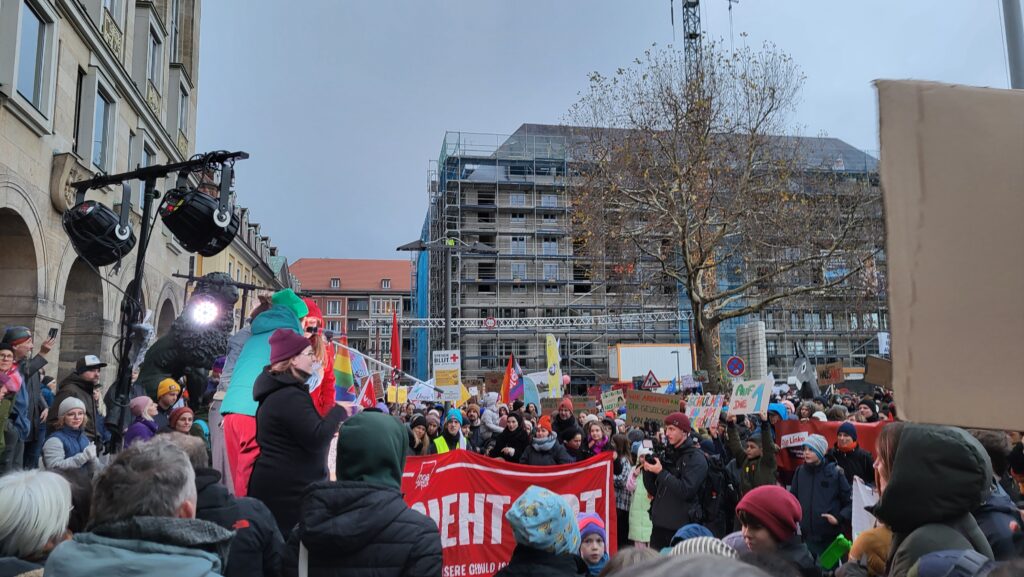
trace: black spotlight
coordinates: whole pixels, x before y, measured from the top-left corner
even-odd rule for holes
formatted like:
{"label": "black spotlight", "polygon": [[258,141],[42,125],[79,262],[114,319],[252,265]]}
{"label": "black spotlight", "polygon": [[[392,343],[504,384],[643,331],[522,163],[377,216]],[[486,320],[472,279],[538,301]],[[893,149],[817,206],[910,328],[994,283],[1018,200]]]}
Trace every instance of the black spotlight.
{"label": "black spotlight", "polygon": [[93,200],[87,200],[79,203],[65,212],[62,219],[64,228],[78,254],[85,260],[96,267],[107,266],[119,261],[133,249],[136,243],[136,238],[130,226],[121,226],[119,218],[111,209]]}
{"label": "black spotlight", "polygon": [[159,209],[159,214],[165,225],[179,241],[186,250],[208,257],[216,255],[227,247],[237,234],[240,224],[240,219],[229,206],[227,201],[230,194],[230,183],[232,171],[228,165],[222,169],[221,199],[216,199],[211,196],[190,187],[185,176],[180,174],[176,188],[166,193]]}

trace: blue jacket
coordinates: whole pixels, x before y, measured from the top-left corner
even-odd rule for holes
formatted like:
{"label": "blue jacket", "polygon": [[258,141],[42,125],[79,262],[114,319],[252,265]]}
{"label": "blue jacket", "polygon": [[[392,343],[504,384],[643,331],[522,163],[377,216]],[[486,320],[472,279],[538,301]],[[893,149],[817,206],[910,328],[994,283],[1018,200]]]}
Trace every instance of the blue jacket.
{"label": "blue jacket", "polygon": [[998,483],[994,483],[992,491],[985,503],[976,509],[972,513],[978,524],[992,548],[996,561],[1003,561],[1015,558],[1017,554],[1017,543],[1024,538],[1019,536],[1019,532],[1010,531],[1010,522],[1022,524],[1020,512],[1003,488]]}
{"label": "blue jacket", "polygon": [[[833,461],[813,465],[803,464],[795,472],[790,491],[799,500],[803,513],[800,526],[804,540],[825,541],[832,542],[841,531],[843,526],[851,521],[852,513],[852,495],[851,488],[844,475]],[[830,514],[837,518],[838,524],[833,526],[821,515]]]}
{"label": "blue jacket", "polygon": [[288,328],[302,335],[301,323],[292,310],[282,305],[275,305],[258,316],[252,322],[252,335],[245,343],[234,366],[220,411],[222,415],[234,413],[255,417],[258,404],[253,397],[253,387],[257,378],[269,363],[270,355],[269,339],[273,332],[280,328]]}

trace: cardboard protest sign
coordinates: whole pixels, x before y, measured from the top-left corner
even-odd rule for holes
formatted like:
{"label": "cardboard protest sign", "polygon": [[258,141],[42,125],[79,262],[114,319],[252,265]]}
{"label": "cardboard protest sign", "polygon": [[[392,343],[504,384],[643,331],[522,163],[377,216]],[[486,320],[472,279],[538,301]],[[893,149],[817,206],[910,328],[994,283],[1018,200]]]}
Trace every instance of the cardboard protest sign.
{"label": "cardboard protest sign", "polygon": [[601,394],[601,401],[602,407],[606,410],[615,410],[619,407],[625,404],[625,397],[621,390],[612,390]]}
{"label": "cardboard protest sign", "polygon": [[774,382],[767,378],[753,380],[745,380],[735,381],[729,407],[729,415],[766,414],[770,400]]}
{"label": "cardboard protest sign", "polygon": [[613,480],[614,453],[606,452],[587,460],[569,465],[537,467],[509,463],[461,450],[438,455],[409,457],[406,462],[401,489],[405,502],[410,508],[431,518],[439,528],[444,566],[442,574],[448,576],[490,576],[508,564],[516,545],[511,527],[504,516],[514,502],[531,484],[546,488],[566,498],[573,515],[580,511],[598,514],[606,523],[608,554],[616,553],[617,519]]}
{"label": "cardboard protest sign", "polygon": [[703,395],[691,395],[686,398],[686,414],[690,420],[692,427],[696,429],[706,429],[716,425],[719,421],[721,411],[724,405],[724,395],[718,395],[707,394]]}
{"label": "cardboard protest sign", "polygon": [[655,393],[646,391],[628,390],[626,394],[627,418],[629,424],[636,425],[642,425],[647,421],[652,421],[661,424],[665,417],[673,412],[678,412],[680,397],[673,395]]}
{"label": "cardboard protest sign", "polygon": [[817,382],[819,386],[826,386],[836,384],[842,384],[845,380],[845,376],[843,370],[843,364],[841,360],[837,362],[830,363],[816,367],[817,377]]}
{"label": "cardboard protest sign", "polygon": [[864,508],[876,505],[879,497],[877,492],[863,480],[855,475],[852,490],[852,532],[854,541],[863,532],[877,526],[877,519],[869,512]]}
{"label": "cardboard protest sign", "polygon": [[[573,405],[574,412],[584,411],[593,412],[597,410],[597,400],[591,397],[574,395],[569,397]],[[564,397],[557,398],[544,398],[540,399],[542,414],[549,414],[557,411],[558,406]]]}
{"label": "cardboard protest sign", "polygon": [[888,389],[892,389],[892,362],[888,359],[872,356],[866,356],[866,368],[863,382],[873,385],[882,387]]}
{"label": "cardboard protest sign", "polygon": [[1024,91],[979,88],[913,81],[878,81],[881,152],[880,172],[887,226],[887,271],[891,337],[892,382],[901,417],[918,422],[1014,430],[1020,427],[1020,407],[1024,405],[1024,390],[1016,377],[1024,373],[1024,357],[1018,350],[1024,339],[1024,268],[1020,267],[1024,233],[1024,196],[1020,189],[1024,176],[1024,134],[1018,120],[1024,105]]}

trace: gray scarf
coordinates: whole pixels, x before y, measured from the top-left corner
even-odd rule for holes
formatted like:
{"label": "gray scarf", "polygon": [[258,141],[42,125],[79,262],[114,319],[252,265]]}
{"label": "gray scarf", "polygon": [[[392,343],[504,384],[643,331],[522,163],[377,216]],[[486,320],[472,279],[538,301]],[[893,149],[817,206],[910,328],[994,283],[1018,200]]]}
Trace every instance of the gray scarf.
{"label": "gray scarf", "polygon": [[532,444],[533,449],[540,452],[547,452],[551,450],[558,439],[553,434],[549,434],[548,436],[542,439],[534,438]]}

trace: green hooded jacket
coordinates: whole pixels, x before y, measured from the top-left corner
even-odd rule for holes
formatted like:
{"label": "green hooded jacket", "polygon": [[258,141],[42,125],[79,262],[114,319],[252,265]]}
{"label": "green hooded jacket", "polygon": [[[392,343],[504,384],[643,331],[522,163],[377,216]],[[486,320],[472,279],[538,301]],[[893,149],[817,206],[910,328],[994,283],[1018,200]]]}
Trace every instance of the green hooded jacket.
{"label": "green hooded jacket", "polygon": [[944,426],[907,424],[899,438],[891,477],[874,511],[875,516],[894,531],[887,577],[905,577],[920,557],[931,552],[954,549],[973,549],[991,558],[993,553],[977,523],[970,513],[986,500],[991,486],[991,463],[982,445],[963,429]]}

